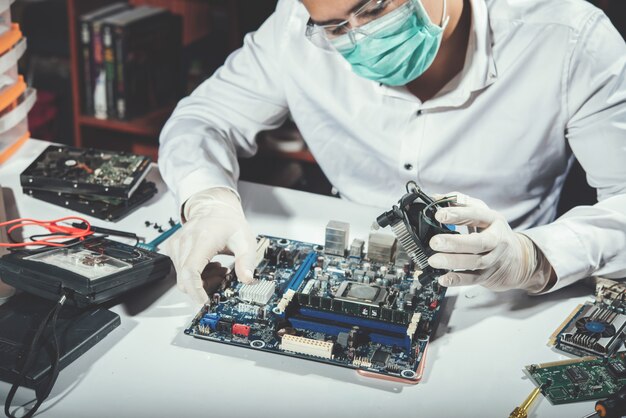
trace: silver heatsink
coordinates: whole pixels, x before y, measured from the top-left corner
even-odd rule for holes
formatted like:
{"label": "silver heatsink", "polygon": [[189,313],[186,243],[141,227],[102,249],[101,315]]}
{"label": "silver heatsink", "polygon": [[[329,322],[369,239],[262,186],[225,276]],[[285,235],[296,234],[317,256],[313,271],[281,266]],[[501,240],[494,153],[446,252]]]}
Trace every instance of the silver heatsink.
{"label": "silver heatsink", "polygon": [[428,258],[424,252],[416,245],[407,229],[402,221],[398,221],[391,225],[393,231],[401,245],[405,251],[417,266],[422,270],[429,266],[428,263]]}
{"label": "silver heatsink", "polygon": [[585,306],[568,327],[560,336],[560,342],[561,344],[603,356],[610,355],[621,346],[622,334],[626,324],[626,315],[595,305],[590,304]]}
{"label": "silver heatsink", "polygon": [[255,303],[262,305],[266,305],[274,294],[276,286],[274,281],[270,281],[262,280],[255,284],[251,285],[245,284],[242,285],[239,290],[239,295],[242,300]]}

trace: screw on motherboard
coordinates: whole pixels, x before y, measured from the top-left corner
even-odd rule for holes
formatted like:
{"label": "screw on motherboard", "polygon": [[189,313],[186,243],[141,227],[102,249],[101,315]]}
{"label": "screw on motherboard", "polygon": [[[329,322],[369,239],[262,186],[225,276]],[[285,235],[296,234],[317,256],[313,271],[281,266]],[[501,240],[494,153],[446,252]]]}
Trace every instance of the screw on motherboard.
{"label": "screw on motherboard", "polygon": [[145,224],[146,227],[149,227],[153,224],[149,221],[147,220],[146,219]]}
{"label": "screw on motherboard", "polygon": [[154,229],[158,229],[162,227],[156,223],[154,223],[153,227]]}
{"label": "screw on motherboard", "polygon": [[164,231],[162,227],[159,227],[158,230],[159,233],[163,233]]}
{"label": "screw on motherboard", "polygon": [[174,227],[176,223],[171,217],[169,220],[169,225],[172,227]]}

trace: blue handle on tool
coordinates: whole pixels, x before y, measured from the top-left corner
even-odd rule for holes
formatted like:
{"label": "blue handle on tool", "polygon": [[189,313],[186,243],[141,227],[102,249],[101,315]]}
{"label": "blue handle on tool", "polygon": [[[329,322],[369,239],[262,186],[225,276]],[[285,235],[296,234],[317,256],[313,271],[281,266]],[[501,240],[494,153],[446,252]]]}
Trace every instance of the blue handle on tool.
{"label": "blue handle on tool", "polygon": [[183,226],[179,223],[177,223],[168,230],[159,235],[157,238],[148,243],[139,243],[137,246],[142,249],[150,251],[156,251],[159,245],[169,238],[171,236],[179,229]]}

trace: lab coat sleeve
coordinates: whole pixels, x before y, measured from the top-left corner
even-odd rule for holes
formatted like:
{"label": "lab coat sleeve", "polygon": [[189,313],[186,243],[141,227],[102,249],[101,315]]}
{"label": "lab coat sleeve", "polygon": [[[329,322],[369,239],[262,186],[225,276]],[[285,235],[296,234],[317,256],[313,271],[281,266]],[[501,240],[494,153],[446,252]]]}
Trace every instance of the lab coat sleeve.
{"label": "lab coat sleeve", "polygon": [[572,48],[573,52],[564,77],[565,100],[563,104],[569,114],[565,135],[574,154],[585,170],[589,184],[597,190],[598,203],[593,206],[582,206],[574,208],[552,223],[525,231],[546,256],[552,265],[558,278],[554,290],[591,275],[600,275],[610,278],[626,278],[626,44],[604,14],[599,12],[589,18]]}
{"label": "lab coat sleeve", "polygon": [[237,156],[252,156],[257,150],[255,138],[259,132],[279,127],[287,117],[288,111],[282,83],[280,62],[286,30],[294,1],[282,0],[273,15],[255,32],[246,36],[242,48],[230,55],[225,63],[214,75],[204,82],[189,96],[180,101],[160,134],[159,167],[162,175],[169,188],[174,194],[179,207],[193,194],[212,187],[225,187],[236,191],[236,185],[239,175]]}

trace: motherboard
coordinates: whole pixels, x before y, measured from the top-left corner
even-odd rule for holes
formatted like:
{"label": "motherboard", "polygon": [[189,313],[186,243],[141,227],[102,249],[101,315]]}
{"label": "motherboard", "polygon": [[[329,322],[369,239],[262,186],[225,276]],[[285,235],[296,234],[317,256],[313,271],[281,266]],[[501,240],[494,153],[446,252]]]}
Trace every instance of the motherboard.
{"label": "motherboard", "polygon": [[366,254],[364,240],[355,239],[347,248],[347,224],[331,221],[326,230],[325,246],[263,235],[258,238],[256,277],[258,284],[241,284],[233,277],[224,281],[220,288],[194,318],[185,333],[196,338],[305,359],[353,369],[364,375],[416,384],[422,376],[428,343],[435,330],[446,290],[434,280],[420,280],[423,274],[397,244],[395,236],[374,232],[370,235]]}

